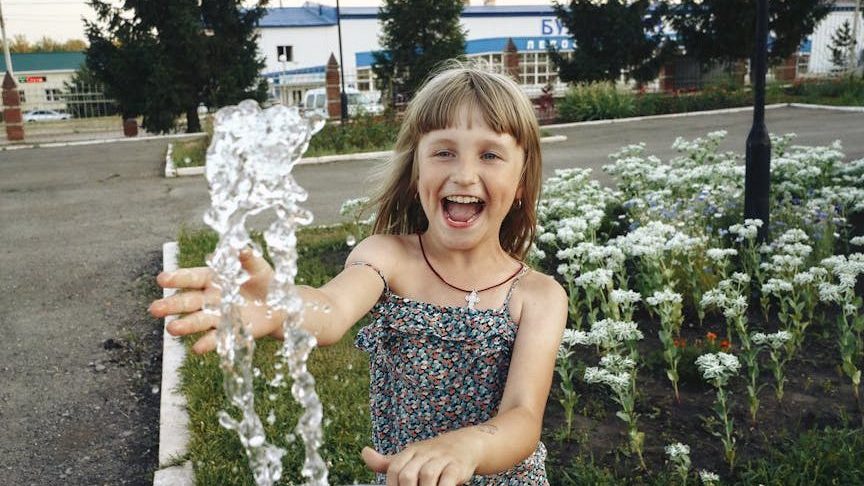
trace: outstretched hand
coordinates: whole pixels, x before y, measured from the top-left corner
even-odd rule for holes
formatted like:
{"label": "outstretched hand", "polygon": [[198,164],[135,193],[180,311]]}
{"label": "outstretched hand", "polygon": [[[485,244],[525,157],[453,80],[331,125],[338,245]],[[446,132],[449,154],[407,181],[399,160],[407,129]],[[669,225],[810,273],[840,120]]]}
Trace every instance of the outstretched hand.
{"label": "outstretched hand", "polygon": [[[191,347],[195,353],[201,354],[214,350],[216,346],[215,330],[221,317],[216,313],[206,313],[202,310],[206,304],[217,304],[220,299],[220,291],[213,283],[214,272],[208,267],[195,267],[169,272],[162,272],[157,277],[157,283],[164,288],[175,288],[181,290],[176,295],[162,299],[157,299],[150,304],[149,311],[153,316],[163,318],[170,315],[183,315],[169,324],[166,329],[171,335],[178,336],[207,332]],[[255,256],[249,248],[240,253],[241,265],[251,278],[242,285],[240,292],[247,303],[240,312],[244,323],[250,323],[253,336],[257,338],[271,334],[281,328],[281,319],[269,312],[269,308],[265,304],[268,287],[274,271],[263,257]]]}
{"label": "outstretched hand", "polygon": [[374,472],[387,474],[387,486],[454,486],[464,484],[470,480],[477,466],[476,452],[466,445],[455,443],[444,435],[432,439],[411,444],[397,454],[389,455],[381,454],[370,447],[364,447],[361,453],[362,457],[368,468]]}

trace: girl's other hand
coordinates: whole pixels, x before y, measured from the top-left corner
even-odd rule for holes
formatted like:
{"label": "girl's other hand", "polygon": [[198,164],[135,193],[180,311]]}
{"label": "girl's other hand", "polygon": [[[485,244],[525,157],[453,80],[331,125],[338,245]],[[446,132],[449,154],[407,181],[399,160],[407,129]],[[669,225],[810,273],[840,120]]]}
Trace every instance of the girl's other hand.
{"label": "girl's other hand", "polygon": [[[174,288],[181,291],[170,297],[154,300],[148,308],[153,316],[161,318],[171,315],[183,315],[167,325],[167,331],[175,337],[203,332],[207,333],[193,345],[193,351],[198,355],[214,350],[216,346],[215,330],[221,318],[219,314],[204,313],[203,309],[205,304],[218,305],[221,296],[220,291],[213,283],[214,272],[208,267],[195,267],[160,273],[157,277],[157,283],[164,288]],[[257,338],[268,335],[281,328],[282,321],[276,313],[269,313],[265,303],[268,287],[274,271],[263,257],[256,257],[250,248],[240,253],[241,266],[249,273],[250,278],[241,288],[240,292],[247,303],[240,312],[243,321],[251,324],[253,336]]]}
{"label": "girl's other hand", "polygon": [[364,447],[361,453],[363,459],[369,469],[377,473],[387,473],[387,486],[451,486],[462,485],[470,480],[476,468],[475,452],[464,444],[456,444],[442,436],[432,439],[411,444],[396,455],[382,455],[370,447]]}

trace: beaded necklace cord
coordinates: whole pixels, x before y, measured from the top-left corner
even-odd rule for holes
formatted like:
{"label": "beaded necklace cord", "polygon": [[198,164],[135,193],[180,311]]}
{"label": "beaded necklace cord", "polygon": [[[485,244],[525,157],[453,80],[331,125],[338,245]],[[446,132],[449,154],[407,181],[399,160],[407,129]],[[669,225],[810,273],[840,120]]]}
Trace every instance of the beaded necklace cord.
{"label": "beaded necklace cord", "polygon": [[523,266],[521,266],[512,274],[502,281],[498,283],[482,289],[464,289],[450,283],[439,274],[432,265],[427,256],[425,250],[422,240],[421,234],[417,233],[418,239],[423,257],[427,265],[434,274],[446,285],[456,290],[467,293],[465,299],[468,303],[468,309],[474,309],[479,300],[478,294],[498,287],[506,283],[514,278],[523,270]]}

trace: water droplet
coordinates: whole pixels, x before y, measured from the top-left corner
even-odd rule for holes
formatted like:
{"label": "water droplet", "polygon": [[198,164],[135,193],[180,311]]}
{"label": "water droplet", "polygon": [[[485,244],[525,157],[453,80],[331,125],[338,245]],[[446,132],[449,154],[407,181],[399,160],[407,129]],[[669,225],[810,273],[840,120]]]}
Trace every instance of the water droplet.
{"label": "water droplet", "polygon": [[356,239],[354,235],[349,234],[346,239],[346,243],[348,247],[353,247],[356,243]]}
{"label": "water droplet", "polygon": [[290,444],[296,441],[296,438],[295,434],[291,433],[289,433],[285,435],[286,442]]}
{"label": "water droplet", "polygon": [[159,385],[153,385],[151,388],[151,393],[154,394],[154,395],[159,393],[160,389]]}
{"label": "water droplet", "polygon": [[258,376],[259,378],[261,374],[261,370],[257,367],[253,369],[253,376],[257,378]]}
{"label": "water droplet", "polygon": [[274,401],[277,399],[277,395],[275,394],[269,394],[268,397],[269,400]]}
{"label": "water droplet", "polygon": [[350,370],[354,369],[353,368],[353,364],[348,363],[350,364],[347,365],[347,369]]}
{"label": "water droplet", "polygon": [[255,448],[262,446],[264,444],[265,440],[263,436],[257,435],[258,436],[254,436],[249,439],[249,446]]}
{"label": "water droplet", "polygon": [[275,414],[273,410],[271,410],[268,415],[266,421],[267,419],[267,423],[271,425],[275,423],[276,419],[276,418]]}
{"label": "water droplet", "polygon": [[324,425],[325,427],[329,427],[331,425],[332,421],[333,420],[329,419],[330,418],[324,420]]}

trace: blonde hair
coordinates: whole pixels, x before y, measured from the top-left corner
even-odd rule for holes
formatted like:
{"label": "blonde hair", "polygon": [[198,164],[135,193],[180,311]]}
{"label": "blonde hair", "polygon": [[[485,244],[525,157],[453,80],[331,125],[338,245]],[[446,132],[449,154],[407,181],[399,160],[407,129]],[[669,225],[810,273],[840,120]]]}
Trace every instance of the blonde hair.
{"label": "blonde hair", "polygon": [[523,259],[534,237],[536,225],[536,206],[540,191],[542,173],[539,128],[531,103],[514,80],[507,75],[485,71],[480,68],[451,61],[442,70],[430,77],[408,105],[394,148],[393,155],[386,164],[379,168],[379,189],[370,202],[377,214],[373,228],[373,234],[411,234],[426,230],[428,222],[417,197],[418,171],[416,153],[420,139],[426,133],[452,127],[466,106],[481,115],[488,126],[497,133],[510,133],[524,152],[524,161],[520,183],[522,189],[521,204],[514,205],[502,222],[499,238],[502,248],[516,258]]}

